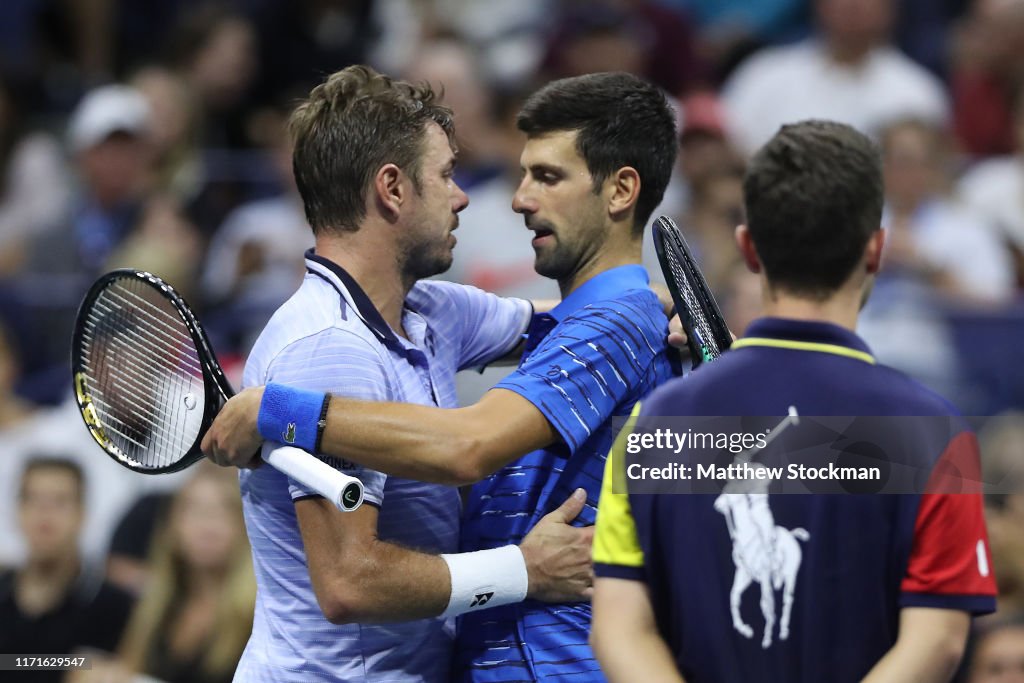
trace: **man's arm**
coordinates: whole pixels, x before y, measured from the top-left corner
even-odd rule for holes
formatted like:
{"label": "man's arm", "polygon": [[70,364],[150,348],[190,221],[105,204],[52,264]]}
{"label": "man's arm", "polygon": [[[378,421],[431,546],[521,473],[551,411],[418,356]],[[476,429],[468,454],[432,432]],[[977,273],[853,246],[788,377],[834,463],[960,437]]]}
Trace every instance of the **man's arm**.
{"label": "man's arm", "polygon": [[605,674],[612,683],[637,680],[680,683],[682,679],[670,650],[658,631],[645,578],[645,560],[628,494],[614,491],[616,479],[625,487],[624,473],[626,446],[641,411],[641,404],[637,403],[628,421],[618,435],[605,462],[593,549],[596,574],[590,642]]}
{"label": "man's arm", "polygon": [[296,423],[299,436],[294,445],[344,458],[389,474],[420,480],[462,485],[475,482],[524,454],[562,440],[572,452],[609,418],[648,378],[664,348],[664,317],[650,307],[624,305],[602,308],[599,315],[582,315],[564,321],[533,350],[523,365],[473,406],[453,410],[402,404],[370,403],[334,398],[329,401],[318,448],[314,438],[323,395],[308,395],[272,386],[262,395],[258,389],[240,394],[227,403],[202,443],[203,451],[219,464],[245,466],[263,434],[270,438]]}
{"label": "man's arm", "polygon": [[[331,396],[320,451],[356,462],[368,468],[415,480],[456,485],[472,484],[522,455],[555,442],[559,436],[542,413],[529,401],[513,392],[501,389],[491,389],[476,404],[464,408],[448,409],[411,404],[363,401],[336,396]],[[226,404],[202,442],[202,450],[219,464],[244,466],[257,463],[251,458],[263,440],[256,425],[265,387],[254,387],[239,393]]]}
{"label": "man's arm", "polygon": [[970,623],[970,614],[957,610],[915,607],[902,609],[900,613],[899,634],[896,643],[871,670],[864,679],[864,683],[882,683],[908,681],[923,683],[937,683],[949,681],[956,671],[964,651]]}
{"label": "man's arm", "polygon": [[617,578],[597,578],[595,585],[590,643],[601,665],[602,670],[611,683],[623,683],[640,680],[655,683],[684,683],[669,648],[658,632],[648,590],[644,582]]}
{"label": "man's arm", "polygon": [[[367,504],[354,512],[342,513],[322,497],[310,497],[296,501],[295,508],[307,558],[310,577],[321,611],[331,623],[365,623],[403,621],[440,615],[448,608],[452,585],[448,564],[441,556],[422,553],[381,540],[377,535],[378,509]],[[557,602],[587,599],[591,593],[590,545],[593,531],[567,525],[581,511],[585,498],[574,496],[539,522],[520,545],[529,578],[527,597]]]}

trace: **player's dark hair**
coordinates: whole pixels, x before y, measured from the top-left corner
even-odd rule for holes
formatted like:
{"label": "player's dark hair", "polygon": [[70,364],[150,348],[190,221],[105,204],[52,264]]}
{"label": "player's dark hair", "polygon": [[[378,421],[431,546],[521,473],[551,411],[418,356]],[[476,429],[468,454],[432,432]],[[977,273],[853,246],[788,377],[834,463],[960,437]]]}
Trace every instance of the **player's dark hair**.
{"label": "player's dark hair", "polygon": [[23,499],[25,492],[25,484],[32,473],[43,470],[60,470],[70,473],[75,481],[79,501],[84,500],[84,474],[80,464],[68,458],[45,455],[36,455],[29,458],[22,471],[19,489],[19,500]]}
{"label": "player's dark hair", "polygon": [[675,118],[662,92],[654,86],[626,73],[599,73],[558,80],[547,85],[528,98],[517,119],[517,127],[530,137],[564,131],[576,131],[576,149],[586,163],[592,178],[595,194],[612,173],[625,166],[633,167],[640,175],[641,185],[634,216],[634,233],[641,234],[652,212],[661,201],[670,178],[677,151]]}
{"label": "player's dark hair", "polygon": [[297,186],[303,201],[307,219],[316,235],[324,230],[355,231],[366,214],[366,193],[380,167],[392,162],[409,175],[417,192],[421,190],[420,165],[425,143],[427,124],[432,121],[442,127],[454,147],[452,111],[436,102],[437,96],[427,84],[413,85],[387,77],[366,66],[356,65],[338,71],[312,90],[309,97],[291,116],[289,127],[294,141],[293,166]]}
{"label": "player's dark hair", "polygon": [[850,126],[826,121],[807,121],[783,127],[752,159],[743,183],[748,228],[767,278],[772,285],[798,295],[820,300],[827,298],[847,280],[862,257],[867,242],[880,226],[884,194],[883,189],[880,154],[875,144]]}

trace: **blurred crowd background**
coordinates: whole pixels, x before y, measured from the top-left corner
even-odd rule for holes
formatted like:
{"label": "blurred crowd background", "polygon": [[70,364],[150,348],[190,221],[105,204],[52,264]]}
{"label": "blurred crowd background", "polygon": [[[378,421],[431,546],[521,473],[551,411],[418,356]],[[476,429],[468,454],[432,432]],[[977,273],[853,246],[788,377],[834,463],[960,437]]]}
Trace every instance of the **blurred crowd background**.
{"label": "blurred crowd background", "polygon": [[[248,632],[254,591],[234,474],[203,465],[177,475],[147,477],[122,470],[93,446],[72,402],[68,358],[75,308],[95,276],[126,265],[155,272],[174,284],[197,310],[236,386],[248,348],[273,310],[292,293],[303,275],[302,253],[313,242],[292,180],[285,122],[292,106],[326,75],[351,63],[368,63],[389,74],[442,86],[455,115],[460,151],[457,180],[472,200],[461,219],[454,268],[443,276],[505,295],[557,297],[556,286],[533,273],[529,234],[511,206],[522,139],[513,121],[526,95],[553,78],[614,69],[637,73],[663,88],[678,112],[681,156],[660,213],[678,220],[736,334],[760,311],[759,281],[741,266],[731,235],[743,218],[742,181],[746,159],[783,123],[817,116],[849,122],[875,137],[884,151],[886,260],[859,330],[879,357],[947,395],[980,428],[993,559],[1001,593],[999,614],[985,620],[961,677],[969,682],[1024,680],[1024,170],[1024,0],[233,0],[5,0],[0,3],[0,568],[0,636],[0,653],[106,651],[106,662],[75,680],[228,681]],[[500,376],[491,371],[460,378],[460,398],[472,402]],[[661,276],[650,248],[645,258],[654,279]]]}

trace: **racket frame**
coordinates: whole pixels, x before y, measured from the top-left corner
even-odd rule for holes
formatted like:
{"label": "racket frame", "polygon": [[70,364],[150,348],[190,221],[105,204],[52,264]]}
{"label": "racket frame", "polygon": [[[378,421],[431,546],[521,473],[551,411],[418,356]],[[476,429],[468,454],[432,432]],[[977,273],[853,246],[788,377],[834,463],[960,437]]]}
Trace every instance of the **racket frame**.
{"label": "racket frame", "polygon": [[[102,276],[91,286],[79,308],[72,338],[71,361],[75,398],[84,421],[93,438],[107,454],[121,465],[134,471],[149,474],[159,474],[180,471],[204,457],[200,447],[201,437],[206,433],[223,404],[234,392],[217,360],[204,330],[186,302],[171,285],[152,273],[128,268],[115,270]],[[140,281],[155,290],[171,304],[180,316],[196,349],[202,372],[205,398],[203,415],[198,438],[186,453],[173,463],[158,467],[143,467],[127,456],[107,437],[92,400],[84,365],[85,339],[85,319],[102,293],[115,282],[126,279]]]}
{"label": "racket frame", "polygon": [[718,305],[693,257],[682,233],[674,221],[666,216],[661,216],[655,220],[652,230],[657,257],[675,306],[675,310],[687,335],[687,345],[691,353],[692,369],[715,358],[707,350],[707,343],[696,328],[693,316],[677,283],[670,261],[672,252],[694,284],[693,292],[711,328],[714,342],[723,353],[732,345],[732,338]]}

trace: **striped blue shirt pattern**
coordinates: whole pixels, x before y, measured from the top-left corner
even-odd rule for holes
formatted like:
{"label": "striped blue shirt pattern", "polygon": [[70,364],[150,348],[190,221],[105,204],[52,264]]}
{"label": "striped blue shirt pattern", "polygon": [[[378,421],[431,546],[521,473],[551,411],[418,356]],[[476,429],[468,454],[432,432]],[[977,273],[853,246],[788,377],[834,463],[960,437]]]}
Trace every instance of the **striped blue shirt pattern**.
{"label": "striped blue shirt pattern", "polygon": [[[456,407],[454,376],[458,369],[478,366],[509,352],[519,341],[532,311],[528,302],[497,297],[470,287],[435,281],[417,283],[407,297],[402,324],[410,340],[396,336],[355,281],[334,263],[307,251],[307,274],[298,292],[276,312],[255,345],[245,368],[244,386],[275,382],[362,399]],[[237,682],[362,681],[440,682],[448,680],[455,624],[438,618],[382,625],[328,623],[319,610],[310,580],[293,501],[313,494],[269,466],[241,472],[240,479],[247,530],[251,542],[258,587],[253,632],[234,677]],[[455,488],[390,477],[335,458],[322,457],[329,464],[364,481],[366,503],[379,506],[379,538],[432,553],[457,552],[461,501]]]}
{"label": "striped blue shirt pattern", "polygon": [[[605,462],[613,437],[611,417],[629,415],[636,401],[674,374],[666,353],[667,319],[642,266],[626,265],[602,273],[582,284],[549,314],[537,314],[531,322],[525,355],[518,369],[496,387],[516,392],[537,406],[561,436],[561,442],[520,458],[471,488],[462,529],[462,550],[478,550],[518,543],[542,516],[558,508],[578,486],[587,490],[587,503],[576,525],[594,524]],[[552,605],[530,600],[466,615],[460,618],[456,678],[467,681],[604,681],[589,645],[590,603]]]}

